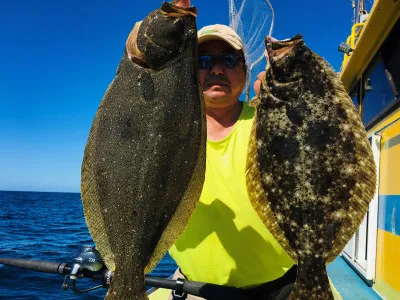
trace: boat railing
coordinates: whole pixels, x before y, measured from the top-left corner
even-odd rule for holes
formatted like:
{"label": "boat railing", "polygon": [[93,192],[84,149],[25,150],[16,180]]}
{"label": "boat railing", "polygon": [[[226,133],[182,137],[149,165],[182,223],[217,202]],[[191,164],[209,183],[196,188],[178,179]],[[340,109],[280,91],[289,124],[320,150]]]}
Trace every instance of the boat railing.
{"label": "boat railing", "polygon": [[[353,49],[354,51],[358,38],[362,31],[363,25],[364,27],[365,22],[361,23],[357,23],[352,26],[351,33],[348,37],[346,41],[346,44],[350,45],[351,49]],[[347,61],[351,55],[352,52],[348,53],[344,53],[341,69],[343,69],[343,68],[347,62]]]}

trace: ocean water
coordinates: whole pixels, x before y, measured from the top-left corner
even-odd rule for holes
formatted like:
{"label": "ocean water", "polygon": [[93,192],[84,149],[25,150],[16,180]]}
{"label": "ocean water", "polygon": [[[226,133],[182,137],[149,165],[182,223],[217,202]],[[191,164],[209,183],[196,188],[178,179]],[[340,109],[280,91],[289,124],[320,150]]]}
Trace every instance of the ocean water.
{"label": "ocean water", "polygon": [[[42,260],[60,263],[67,263],[72,264],[72,257],[85,245],[94,245],[86,225],[83,213],[82,205],[79,193],[53,193],[0,191],[0,257]],[[103,288],[83,294],[76,294],[71,290],[62,291],[63,275],[49,274],[36,272],[0,265],[0,299],[103,299],[107,290]],[[169,277],[176,268],[176,264],[167,254],[150,275],[162,277]],[[77,283],[78,288],[83,289],[102,284],[90,279],[79,279]]]}

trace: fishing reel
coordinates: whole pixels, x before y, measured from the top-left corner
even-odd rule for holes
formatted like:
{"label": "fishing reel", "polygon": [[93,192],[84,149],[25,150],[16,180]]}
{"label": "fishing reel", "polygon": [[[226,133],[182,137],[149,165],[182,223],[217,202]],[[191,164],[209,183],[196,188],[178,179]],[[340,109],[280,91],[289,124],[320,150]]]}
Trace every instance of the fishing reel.
{"label": "fishing reel", "polygon": [[79,277],[91,272],[91,278],[104,277],[104,272],[105,266],[99,252],[94,247],[90,246],[83,246],[81,250],[77,253],[73,259],[74,263],[73,262],[72,268],[70,274],[65,276],[64,281],[62,287],[63,290],[70,288],[76,293],[82,293],[94,290],[100,288],[104,287],[104,285],[97,286],[87,289],[81,290],[76,287],[76,282]]}

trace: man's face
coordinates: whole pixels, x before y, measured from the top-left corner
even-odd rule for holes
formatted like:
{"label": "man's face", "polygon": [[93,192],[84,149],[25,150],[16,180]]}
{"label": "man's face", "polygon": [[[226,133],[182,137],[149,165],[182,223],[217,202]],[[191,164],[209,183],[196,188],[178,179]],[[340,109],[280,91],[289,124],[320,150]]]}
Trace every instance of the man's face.
{"label": "man's face", "polygon": [[[238,102],[239,97],[243,90],[246,79],[243,62],[241,60],[235,68],[227,68],[218,60],[216,60],[216,64],[210,70],[200,69],[200,83],[202,87],[205,100],[206,107],[211,108],[226,108]],[[233,49],[230,45],[223,41],[219,40],[213,40],[201,44],[199,47],[199,56],[204,55],[209,55],[218,56],[224,54],[238,54],[242,55],[241,51]]]}

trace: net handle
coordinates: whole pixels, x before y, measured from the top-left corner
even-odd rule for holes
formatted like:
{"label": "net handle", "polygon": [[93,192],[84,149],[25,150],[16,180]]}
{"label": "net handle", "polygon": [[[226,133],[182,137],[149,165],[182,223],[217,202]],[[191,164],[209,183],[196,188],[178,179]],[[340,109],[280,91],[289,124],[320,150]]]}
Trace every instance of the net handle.
{"label": "net handle", "polygon": [[[246,93],[246,102],[249,102],[250,88],[250,84],[252,76],[252,71],[253,67],[259,63],[263,58],[265,55],[266,57],[266,49],[261,56],[255,61],[250,65],[247,79],[249,84],[248,85]],[[269,0],[266,0],[266,1],[269,6],[271,10],[271,15],[272,13],[271,19],[272,19],[270,28],[268,36],[272,36],[273,29],[274,25],[274,10],[272,5]]]}

